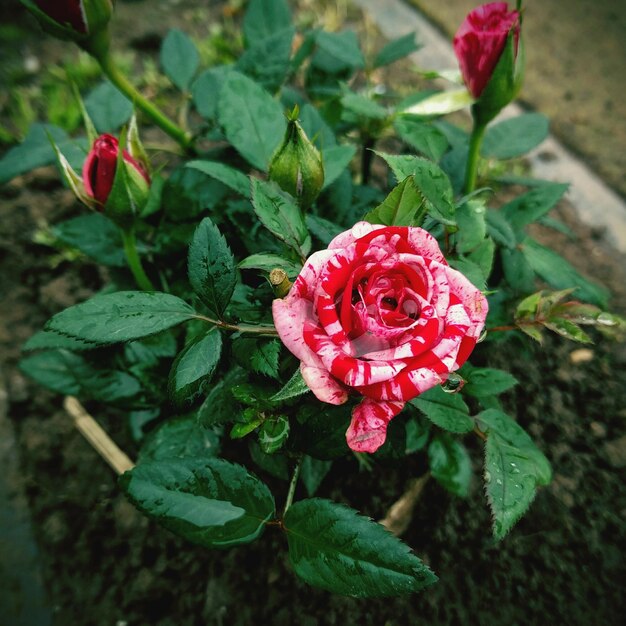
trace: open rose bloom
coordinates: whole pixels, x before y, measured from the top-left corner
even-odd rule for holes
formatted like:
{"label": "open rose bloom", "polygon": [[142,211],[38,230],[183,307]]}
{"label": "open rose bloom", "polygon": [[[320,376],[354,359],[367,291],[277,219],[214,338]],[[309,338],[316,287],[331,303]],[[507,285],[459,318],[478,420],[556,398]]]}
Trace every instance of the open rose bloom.
{"label": "open rose bloom", "polygon": [[388,422],[401,411],[407,401],[442,382],[466,361],[483,329],[488,309],[486,298],[463,274],[449,267],[434,237],[418,227],[388,227],[361,222],[334,239],[326,250],[315,253],[309,258],[287,297],[273,302],[273,318],[280,337],[290,351],[301,360],[301,373],[306,383],[320,401],[335,404],[346,403],[350,391],[365,397],[354,410],[347,437],[349,447],[358,452],[374,452],[385,442]]}

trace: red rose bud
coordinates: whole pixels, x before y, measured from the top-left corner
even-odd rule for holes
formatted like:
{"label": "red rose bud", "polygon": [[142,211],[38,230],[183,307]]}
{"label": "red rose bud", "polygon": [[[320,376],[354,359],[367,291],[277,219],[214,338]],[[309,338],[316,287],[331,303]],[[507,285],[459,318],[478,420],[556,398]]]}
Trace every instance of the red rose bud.
{"label": "red rose bud", "polygon": [[483,122],[488,122],[507,104],[516,96],[521,84],[521,70],[522,60],[518,54],[520,31],[520,15],[518,11],[509,11],[506,2],[495,2],[480,6],[470,12],[454,37],[454,48],[465,83],[473,97],[478,100],[476,105]]}
{"label": "red rose bud", "polygon": [[[83,183],[86,194],[97,201],[98,205],[106,209],[106,213],[111,217],[118,216],[127,216],[133,214],[145,204],[149,191],[150,179],[144,167],[127,150],[123,151],[121,161],[119,157],[119,144],[116,138],[108,134],[104,134],[97,138],[88,155],[83,168]],[[118,172],[118,162],[123,166],[123,170]],[[117,178],[121,173],[123,177],[118,184]]]}
{"label": "red rose bud", "polygon": [[113,0],[20,0],[37,18],[43,28],[55,36],[65,39],[71,39],[78,42],[88,40],[94,35],[106,28],[113,11]]}
{"label": "red rose bud", "polygon": [[323,186],[324,180],[324,171],[322,159],[318,150],[311,142],[297,120],[298,109],[297,106],[289,117],[287,129],[282,143],[273,156],[269,170],[269,178],[276,183],[285,191],[297,199],[302,209],[308,208],[318,196]]}

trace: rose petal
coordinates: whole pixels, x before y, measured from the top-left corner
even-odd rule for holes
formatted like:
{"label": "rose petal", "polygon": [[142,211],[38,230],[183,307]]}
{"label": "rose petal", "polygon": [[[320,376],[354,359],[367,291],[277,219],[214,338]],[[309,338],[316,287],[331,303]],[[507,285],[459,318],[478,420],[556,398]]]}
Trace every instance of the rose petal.
{"label": "rose petal", "polygon": [[325,368],[321,367],[308,366],[301,362],[300,370],[306,384],[320,401],[336,405],[344,404],[348,398],[348,394],[346,388],[341,386],[329,373]]}
{"label": "rose petal", "polygon": [[349,447],[356,452],[362,452],[373,453],[385,442],[387,427],[390,420],[401,411],[405,404],[404,402],[377,402],[366,398],[353,410],[351,423],[346,433],[347,442]]}

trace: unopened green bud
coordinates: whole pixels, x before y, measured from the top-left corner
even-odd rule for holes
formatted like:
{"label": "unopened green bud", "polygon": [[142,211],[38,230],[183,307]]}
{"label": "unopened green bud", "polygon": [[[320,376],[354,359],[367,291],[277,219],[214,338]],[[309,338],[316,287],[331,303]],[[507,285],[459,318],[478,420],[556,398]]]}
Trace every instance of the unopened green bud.
{"label": "unopened green bud", "polygon": [[309,139],[297,120],[298,110],[297,106],[289,117],[287,128],[283,142],[277,150],[272,159],[269,170],[269,179],[274,181],[285,191],[289,193],[297,199],[302,209],[308,208],[317,197],[322,189],[324,181],[324,171],[322,159],[320,153]]}

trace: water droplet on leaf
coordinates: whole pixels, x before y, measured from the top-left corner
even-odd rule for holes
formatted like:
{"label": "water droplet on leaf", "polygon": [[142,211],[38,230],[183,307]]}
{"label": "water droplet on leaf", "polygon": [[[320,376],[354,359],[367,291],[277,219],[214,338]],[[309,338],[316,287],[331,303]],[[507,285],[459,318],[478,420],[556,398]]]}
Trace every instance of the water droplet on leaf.
{"label": "water droplet on leaf", "polygon": [[456,393],[460,391],[464,385],[466,381],[459,375],[455,373],[450,373],[447,380],[441,385],[444,392],[449,393]]}
{"label": "water droplet on leaf", "polygon": [[477,338],[477,343],[479,343],[485,340],[488,334],[488,332],[485,328],[481,333],[478,339]]}
{"label": "water droplet on leaf", "polygon": [[597,323],[604,326],[614,326],[618,323],[614,316],[609,313],[603,312],[598,315],[596,319]]}

